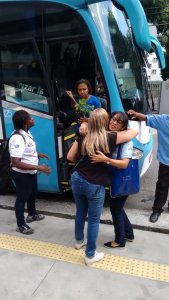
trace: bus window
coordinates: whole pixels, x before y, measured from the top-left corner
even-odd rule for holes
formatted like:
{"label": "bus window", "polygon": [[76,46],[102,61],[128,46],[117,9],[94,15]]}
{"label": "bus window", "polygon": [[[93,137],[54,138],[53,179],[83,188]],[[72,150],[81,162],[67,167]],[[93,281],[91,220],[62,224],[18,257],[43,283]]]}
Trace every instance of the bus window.
{"label": "bus window", "polygon": [[60,89],[64,91],[67,90],[74,89],[74,86],[77,80],[81,78],[86,78],[91,82],[93,92],[95,93],[95,61],[91,47],[89,42],[85,40],[84,41],[80,41],[61,41],[50,45],[51,65],[52,74],[57,82]]}
{"label": "bus window", "polygon": [[15,40],[23,38],[34,37],[40,37],[42,34],[42,21],[41,19],[42,11],[40,7],[34,7],[28,3],[24,3],[24,5],[23,6],[19,5],[11,5],[3,3],[1,6],[0,11],[0,35],[1,39],[8,41],[11,40]]}
{"label": "bus window", "polygon": [[90,5],[91,12],[98,27],[104,44],[108,55],[112,63],[114,71],[118,85],[121,97],[124,110],[133,109],[141,112],[149,110],[149,105],[147,99],[147,95],[145,95],[144,86],[143,80],[140,68],[139,59],[138,61],[139,54],[136,49],[132,36],[131,31],[128,25],[127,21],[124,17],[124,12],[120,10],[113,5],[111,1],[106,1],[102,3]]}
{"label": "bus window", "polygon": [[86,28],[83,23],[81,18],[77,13],[77,12],[67,6],[59,4],[56,4],[55,7],[47,8],[46,7],[45,14],[45,18],[46,28],[45,32],[47,37],[53,37],[51,36],[58,37],[73,36],[79,34],[81,35],[85,33],[86,35]]}
{"label": "bus window", "polygon": [[27,42],[25,43],[9,44],[2,47],[0,52],[1,68],[2,66],[1,72],[2,80],[1,84],[4,94],[3,99],[7,101],[19,104],[22,106],[28,107],[36,110],[45,112],[49,112],[48,104],[47,100],[48,94],[39,63],[39,61],[37,57],[32,42]]}
{"label": "bus window", "polygon": [[0,140],[2,140],[4,138],[2,125],[2,121],[1,117],[2,115],[0,110]]}

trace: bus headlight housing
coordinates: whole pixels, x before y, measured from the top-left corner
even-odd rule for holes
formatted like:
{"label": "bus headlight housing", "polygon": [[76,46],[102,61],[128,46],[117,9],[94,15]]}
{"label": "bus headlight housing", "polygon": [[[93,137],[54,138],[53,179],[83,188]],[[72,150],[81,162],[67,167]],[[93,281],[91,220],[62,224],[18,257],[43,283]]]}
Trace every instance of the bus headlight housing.
{"label": "bus headlight housing", "polygon": [[132,159],[141,159],[143,156],[143,152],[139,149],[134,147],[133,150],[132,155]]}

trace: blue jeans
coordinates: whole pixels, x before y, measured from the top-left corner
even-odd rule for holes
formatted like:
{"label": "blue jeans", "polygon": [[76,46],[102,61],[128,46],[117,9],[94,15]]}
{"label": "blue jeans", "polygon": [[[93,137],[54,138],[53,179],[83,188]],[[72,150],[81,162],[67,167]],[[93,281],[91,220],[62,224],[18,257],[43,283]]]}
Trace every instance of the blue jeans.
{"label": "blue jeans", "polygon": [[13,170],[11,172],[12,178],[15,183],[16,187],[16,194],[15,211],[17,222],[18,227],[19,227],[25,224],[24,213],[25,203],[27,203],[28,213],[28,214],[32,216],[36,214],[35,203],[37,191],[37,173],[35,174],[29,174],[17,172]]}
{"label": "blue jeans", "polygon": [[75,230],[75,237],[77,242],[83,242],[84,238],[84,232],[85,220],[88,213],[87,243],[86,250],[86,256],[90,258],[94,256],[96,248],[96,244],[98,236],[100,218],[103,207],[105,195],[105,187],[103,186],[90,183],[83,178],[76,171],[71,175],[72,190],[73,194],[76,204]]}
{"label": "blue jeans", "polygon": [[134,238],[133,229],[131,224],[124,210],[124,205],[126,201],[127,197],[128,196],[120,196],[122,197],[110,198],[110,210],[112,217],[114,226],[115,234],[115,242],[123,246],[125,245],[125,237],[128,238],[132,239]]}

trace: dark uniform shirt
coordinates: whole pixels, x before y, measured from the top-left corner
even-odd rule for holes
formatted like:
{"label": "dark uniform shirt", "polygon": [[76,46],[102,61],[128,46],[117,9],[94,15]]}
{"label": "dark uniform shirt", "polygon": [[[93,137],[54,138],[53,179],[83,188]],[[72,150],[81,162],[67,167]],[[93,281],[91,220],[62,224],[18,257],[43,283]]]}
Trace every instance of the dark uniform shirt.
{"label": "dark uniform shirt", "polygon": [[[92,163],[89,156],[87,155],[83,155],[85,156],[81,156],[81,157],[75,168],[75,172],[76,171],[85,179],[91,183],[104,186],[109,185],[110,185],[111,181],[111,179],[109,173],[108,165],[104,163]],[[104,154],[108,157],[111,157],[115,146],[116,146],[117,133],[108,133],[108,142],[110,153]],[[78,139],[79,153],[81,152],[81,147],[83,139],[80,135]]]}

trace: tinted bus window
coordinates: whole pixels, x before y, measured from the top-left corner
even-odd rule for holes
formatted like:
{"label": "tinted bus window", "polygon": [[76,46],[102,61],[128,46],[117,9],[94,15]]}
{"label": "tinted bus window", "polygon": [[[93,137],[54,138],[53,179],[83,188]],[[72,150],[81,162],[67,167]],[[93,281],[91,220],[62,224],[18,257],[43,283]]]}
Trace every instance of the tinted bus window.
{"label": "tinted bus window", "polygon": [[48,36],[54,36],[56,37],[80,34],[82,34],[86,33],[86,30],[81,18],[77,13],[77,12],[69,8],[66,8],[66,6],[58,5],[58,6],[51,8],[47,8],[45,12],[46,34]]}
{"label": "tinted bus window", "polygon": [[124,109],[127,110],[131,108],[141,112],[143,111],[143,106],[145,111],[147,111],[148,103],[145,96],[144,100],[144,89],[140,66],[138,59],[138,53],[136,52],[136,48],[132,38],[131,31],[128,25],[127,21],[123,12],[113,5],[112,1],[107,1],[97,4],[92,4],[90,7],[92,15],[99,29],[104,44],[113,66],[113,69],[118,83]]}
{"label": "tinted bus window", "polygon": [[41,35],[42,29],[42,11],[39,6],[39,8],[38,9],[33,7],[20,7],[12,6],[12,4],[11,3],[9,7],[4,7],[4,3],[0,8],[0,38],[4,40],[9,39],[23,38],[31,36],[34,37]]}
{"label": "tinted bus window", "polygon": [[26,43],[12,44],[7,44],[1,48],[0,54],[1,68],[1,80],[2,90],[4,90],[4,99],[11,102],[19,104],[23,106],[32,108],[41,111],[47,112],[49,111],[47,102],[48,94],[43,77],[42,73],[37,56],[32,43],[27,41]]}

